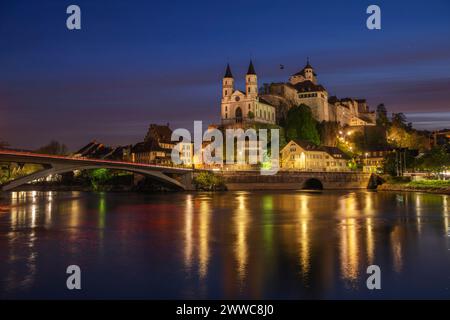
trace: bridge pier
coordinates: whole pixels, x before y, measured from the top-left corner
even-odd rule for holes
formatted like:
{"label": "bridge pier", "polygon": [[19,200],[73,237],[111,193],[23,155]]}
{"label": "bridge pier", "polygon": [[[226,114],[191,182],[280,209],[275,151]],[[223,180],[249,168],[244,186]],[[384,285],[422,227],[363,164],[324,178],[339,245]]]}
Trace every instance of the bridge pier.
{"label": "bridge pier", "polygon": [[185,186],[185,190],[188,191],[192,191],[196,190],[194,184],[193,185],[194,172],[188,172],[181,177],[181,183]]}

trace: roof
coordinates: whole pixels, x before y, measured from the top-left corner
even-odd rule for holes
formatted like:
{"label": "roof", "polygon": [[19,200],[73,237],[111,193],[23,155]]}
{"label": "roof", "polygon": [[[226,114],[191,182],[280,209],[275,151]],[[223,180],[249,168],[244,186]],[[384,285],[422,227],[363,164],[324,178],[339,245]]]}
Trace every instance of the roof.
{"label": "roof", "polygon": [[74,154],[78,154],[82,155],[87,153],[92,149],[98,146],[100,144],[94,140],[95,141],[90,142],[74,153]]}
{"label": "roof", "polygon": [[[291,76],[301,76],[305,77],[305,70],[307,69],[311,69],[313,70],[313,67],[311,65],[309,61],[309,58],[307,58],[307,61],[305,67],[301,70]],[[317,74],[313,71],[313,74],[315,76],[317,76]]]}
{"label": "roof", "polygon": [[350,157],[341,150],[340,149],[336,147],[322,146],[321,149],[328,153],[330,155],[334,158],[350,159]]}
{"label": "roof", "polygon": [[308,141],[304,140],[295,139],[290,141],[294,142],[302,148],[307,151],[325,152],[327,153],[334,158],[350,159],[348,155],[347,155],[337,147],[319,146],[316,145]]}
{"label": "roof", "polygon": [[388,151],[393,151],[394,149],[393,147],[387,146],[381,146],[379,147],[369,148],[365,151],[370,152],[375,152],[386,151],[390,152]]}
{"label": "roof", "polygon": [[82,157],[95,158],[103,158],[108,157],[108,156],[113,150],[113,148],[106,146],[101,143],[97,142],[94,140],[86,145],[76,152],[74,154]]}
{"label": "roof", "polygon": [[290,141],[293,141],[298,145],[304,149],[308,151],[322,151],[319,146],[316,145],[308,141],[304,140],[295,139]]}
{"label": "roof", "polygon": [[250,63],[248,68],[247,75],[256,75],[256,73],[252,62],[250,59]]}
{"label": "roof", "polygon": [[274,106],[272,103],[265,99],[261,97],[259,97],[259,102],[272,106]]}
{"label": "roof", "polygon": [[233,78],[233,76],[231,72],[231,69],[229,64],[227,64],[226,72],[224,78]]}
{"label": "roof", "polygon": [[312,81],[308,80],[306,81],[300,82],[293,85],[296,90],[300,92],[309,92],[322,91],[326,91],[324,87],[321,85],[314,84]]}
{"label": "roof", "polygon": [[[303,69],[292,75],[293,76],[298,76],[300,75],[304,77],[306,76],[305,71],[306,68]],[[313,71],[313,75],[316,76],[318,75]]]}
{"label": "roof", "polygon": [[161,148],[157,142],[153,140],[150,140],[146,142],[142,142],[138,143],[132,147],[132,152],[134,153],[138,153],[154,151],[159,151],[163,152],[167,150],[162,148]]}
{"label": "roof", "polygon": [[148,132],[144,140],[145,141],[154,139],[159,142],[162,143],[173,143],[171,140],[172,130],[170,129],[168,123],[167,125],[163,125],[151,124],[149,128]]}
{"label": "roof", "polygon": [[330,104],[334,104],[340,101],[339,100],[336,96],[330,96],[328,100],[328,101]]}

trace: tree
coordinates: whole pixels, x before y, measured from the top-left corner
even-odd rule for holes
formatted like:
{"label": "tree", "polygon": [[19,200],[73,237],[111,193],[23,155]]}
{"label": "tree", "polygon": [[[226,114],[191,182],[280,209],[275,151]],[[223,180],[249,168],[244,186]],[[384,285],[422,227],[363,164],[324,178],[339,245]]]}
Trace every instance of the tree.
{"label": "tree", "polygon": [[321,143],[322,145],[331,146],[336,146],[337,144],[337,138],[339,131],[339,124],[336,122],[332,122],[322,121],[318,126],[318,131],[319,129]]}
{"label": "tree", "polygon": [[402,113],[394,113],[392,118],[393,120],[391,125],[388,130],[388,139],[393,146],[400,148],[417,149],[422,152],[428,150],[430,146],[429,137],[423,132],[418,131],[414,129],[406,123],[406,116]]}
{"label": "tree", "polygon": [[416,162],[413,151],[405,149],[398,149],[393,152],[388,154],[385,158],[383,164],[383,168],[384,172],[392,176],[396,176],[402,173],[405,169],[410,170],[416,167]]}
{"label": "tree", "polygon": [[385,127],[379,126],[369,126],[360,131],[355,131],[353,135],[348,139],[354,144],[356,152],[363,152],[373,150],[377,150],[382,149],[388,146],[386,139],[386,131]]}
{"label": "tree", "polygon": [[381,126],[386,127],[389,125],[389,120],[387,116],[387,110],[384,104],[379,104],[376,109],[376,121],[377,125]]}
{"label": "tree", "polygon": [[418,160],[418,167],[423,170],[432,172],[439,173],[443,172],[446,168],[450,167],[450,155],[444,147],[440,146],[436,146],[424,155]]}
{"label": "tree", "polygon": [[224,190],[226,189],[225,184],[222,178],[223,177],[218,176],[211,172],[200,172],[194,177],[193,182],[197,190]]}
{"label": "tree", "polygon": [[300,105],[292,108],[288,111],[286,123],[286,135],[289,140],[296,139],[305,140],[313,143],[319,146],[320,142],[320,137],[317,128],[317,122],[314,118],[312,114],[311,110],[305,103]]}
{"label": "tree", "polygon": [[392,125],[395,126],[402,128],[407,128],[407,123],[406,116],[402,113],[392,113]]}
{"label": "tree", "polygon": [[52,140],[50,143],[36,150],[37,153],[47,154],[56,155],[66,155],[67,153],[67,147],[63,144],[62,144],[55,140]]}

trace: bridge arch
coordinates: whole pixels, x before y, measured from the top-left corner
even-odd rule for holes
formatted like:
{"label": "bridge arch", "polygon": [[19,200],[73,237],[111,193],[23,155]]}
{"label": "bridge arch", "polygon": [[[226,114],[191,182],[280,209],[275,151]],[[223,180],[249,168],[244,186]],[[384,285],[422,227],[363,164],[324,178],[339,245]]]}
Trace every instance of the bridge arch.
{"label": "bridge arch", "polygon": [[303,185],[302,189],[315,190],[322,190],[324,189],[323,184],[319,179],[315,178],[308,178],[303,184]]}
{"label": "bridge arch", "polygon": [[107,165],[83,165],[81,166],[57,166],[48,168],[38,171],[26,176],[21,177],[12,181],[8,182],[2,186],[2,191],[8,191],[25,184],[38,179],[44,178],[50,175],[61,174],[78,170],[103,169],[107,169],[118,170],[135,173],[142,174],[142,175],[152,177],[161,182],[163,182],[181,189],[185,190],[186,186],[179,181],[161,172],[157,171],[146,170],[137,168],[126,168],[121,166]]}

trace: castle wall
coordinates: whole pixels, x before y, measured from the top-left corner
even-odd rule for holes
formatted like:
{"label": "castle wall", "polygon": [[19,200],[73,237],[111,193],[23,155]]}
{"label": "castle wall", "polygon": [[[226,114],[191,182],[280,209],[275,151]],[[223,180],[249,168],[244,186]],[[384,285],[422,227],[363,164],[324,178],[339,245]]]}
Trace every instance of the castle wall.
{"label": "castle wall", "polygon": [[298,94],[305,96],[298,99],[298,104],[305,104],[310,107],[314,117],[318,122],[325,121],[329,121],[328,102],[328,98],[326,94],[321,92],[316,92],[312,93]]}

